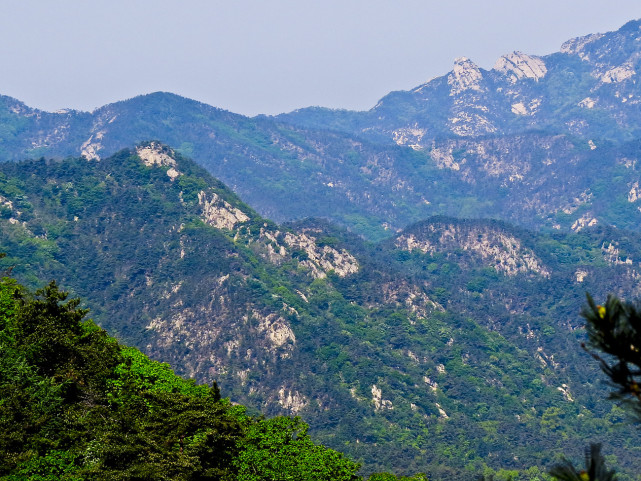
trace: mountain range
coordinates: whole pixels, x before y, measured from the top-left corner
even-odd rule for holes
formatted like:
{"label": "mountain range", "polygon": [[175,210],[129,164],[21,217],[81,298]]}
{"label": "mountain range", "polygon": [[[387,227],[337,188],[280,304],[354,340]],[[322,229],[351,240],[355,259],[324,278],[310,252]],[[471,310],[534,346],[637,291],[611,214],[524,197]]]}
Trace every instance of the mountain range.
{"label": "mountain range", "polygon": [[192,158],[233,189],[262,214],[279,222],[313,216],[328,218],[370,238],[379,239],[411,223],[435,215],[501,219],[532,228],[580,229],[595,222],[635,230],[641,223],[638,170],[635,158],[640,121],[636,70],[639,60],[639,21],[630,22],[617,31],[568,40],[557,53],[540,58],[516,52],[500,58],[491,71],[482,70],[466,59],[457,59],[452,72],[409,91],[388,94],[369,112],[354,112],[312,108],[274,117],[247,118],[170,94],[156,93],[104,106],[90,113],[73,111],[41,112],[6,96],[0,99],[0,155],[6,160],[81,155],[94,160],[147,140],[159,140]]}
{"label": "mountain range", "polygon": [[22,281],[33,286],[52,278],[85,300],[97,322],[123,341],[172,366],[178,373],[220,385],[223,395],[264,413],[302,415],[316,440],[363,461],[366,472],[386,469],[405,474],[429,470],[435,479],[458,479],[487,469],[545,467],[561,452],[581,453],[586,439],[598,438],[616,451],[621,467],[631,470],[640,438],[626,430],[624,410],[604,400],[608,390],[599,383],[598,368],[579,347],[583,336],[578,312],[587,291],[602,299],[609,291],[628,298],[641,295],[641,205],[636,78],[641,50],[641,21],[629,22],[618,31],[571,40],[552,56],[535,57],[516,52],[502,57],[489,72],[459,58],[452,71],[409,92],[392,92],[367,113],[310,108],[275,117],[247,118],[171,94],[156,93],[108,105],[93,112],[43,112],[8,97],[0,98],[0,179],[0,247],[9,254],[0,262]]}

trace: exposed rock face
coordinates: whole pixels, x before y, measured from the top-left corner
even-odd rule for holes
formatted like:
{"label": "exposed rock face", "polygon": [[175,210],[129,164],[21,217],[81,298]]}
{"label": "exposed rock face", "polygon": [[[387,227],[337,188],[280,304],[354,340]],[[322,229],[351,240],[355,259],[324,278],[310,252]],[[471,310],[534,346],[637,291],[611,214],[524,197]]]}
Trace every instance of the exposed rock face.
{"label": "exposed rock face", "polygon": [[562,53],[579,55],[582,59],[587,60],[589,57],[584,52],[586,46],[595,42],[604,37],[604,34],[598,33],[571,39],[563,43],[560,50]]}
{"label": "exposed rock face", "polygon": [[278,393],[278,402],[281,406],[283,408],[291,413],[291,414],[296,415],[303,409],[307,406],[308,402],[307,398],[299,393],[298,391],[287,390],[285,387],[281,387]]}
{"label": "exposed rock face", "polygon": [[622,82],[633,77],[636,73],[631,63],[624,63],[626,64],[608,70],[600,76],[601,81],[605,83],[617,83]]}
{"label": "exposed rock face", "polygon": [[416,249],[426,253],[449,252],[458,249],[476,254],[488,265],[509,276],[520,274],[535,274],[545,277],[550,277],[549,271],[541,262],[531,249],[522,246],[520,240],[501,231],[480,227],[463,228],[459,225],[452,225],[430,224],[425,227],[422,234],[403,234],[396,239],[396,246],[401,249],[411,251]]}
{"label": "exposed rock face", "polygon": [[274,348],[279,348],[288,343],[294,345],[296,341],[295,335],[286,320],[276,314],[262,315],[254,310],[253,315],[260,320],[258,328],[259,331],[265,333]]}
{"label": "exposed rock face", "polygon": [[430,379],[429,377],[425,376],[423,378],[424,381],[434,393],[435,392],[438,390],[438,383]]}
{"label": "exposed rock face", "polygon": [[451,86],[450,95],[456,95],[467,90],[479,91],[483,90],[481,83],[483,79],[483,75],[477,65],[466,57],[461,57],[456,59],[455,60],[454,67],[451,73],[449,74],[447,82]]}
{"label": "exposed rock face", "polygon": [[572,55],[577,55],[585,62],[592,66],[592,76],[606,84],[616,84],[625,82],[635,77],[640,58],[637,46],[641,37],[640,30],[641,25],[634,21],[623,26],[620,30],[606,34],[594,34],[569,40],[562,45],[561,52]]}
{"label": "exposed rock face", "polygon": [[371,391],[372,395],[372,403],[373,401],[375,411],[389,410],[393,409],[393,403],[389,400],[384,400],[382,397],[382,390],[375,385],[372,385]]}
{"label": "exposed rock face", "polygon": [[416,150],[422,150],[421,142],[427,131],[426,129],[421,129],[416,125],[413,127],[404,128],[396,130],[392,133],[394,141],[397,145],[406,145]]}
{"label": "exposed rock face", "polygon": [[176,169],[177,163],[174,158],[175,152],[170,148],[152,141],[149,145],[136,147],[136,153],[147,167],[169,167],[167,170],[167,174],[170,178],[173,181],[182,174]]}
{"label": "exposed rock face", "polygon": [[459,164],[455,161],[451,150],[443,148],[433,148],[430,152],[431,157],[439,168],[446,168],[457,171],[461,168]]}
{"label": "exposed rock face", "polygon": [[394,283],[382,284],[381,289],[383,296],[383,305],[396,305],[399,307],[406,307],[420,319],[427,319],[429,315],[435,311],[444,311],[443,306],[429,298],[423,291],[416,286],[414,286],[405,281],[399,281]]}
{"label": "exposed rock face", "polygon": [[610,242],[607,247],[603,243],[602,251],[604,258],[609,264],[614,265],[633,265],[633,260],[627,257],[624,260],[620,255],[620,250],[618,247],[617,243]]}
{"label": "exposed rock face", "polygon": [[435,405],[437,408],[439,412],[440,417],[444,419],[448,419],[449,417],[446,412],[439,403],[435,403]]}
{"label": "exposed rock face", "polygon": [[88,160],[93,160],[100,161],[100,156],[98,153],[103,147],[100,141],[103,137],[106,132],[104,131],[100,131],[90,136],[88,140],[84,142],[81,146],[81,155]]}
{"label": "exposed rock face", "polygon": [[562,386],[557,387],[557,390],[561,392],[563,394],[564,398],[567,402],[574,402],[574,400],[572,396],[568,385],[566,384],[562,384]]}
{"label": "exposed rock face", "polygon": [[344,249],[337,249],[328,245],[318,245],[317,240],[310,230],[303,230],[303,232],[288,232],[282,233],[278,230],[272,231],[262,227],[259,237],[265,245],[263,256],[274,263],[279,263],[287,256],[296,257],[301,265],[309,269],[313,278],[324,278],[331,270],[342,278],[359,271],[358,260]]}
{"label": "exposed rock face", "polygon": [[448,119],[450,123],[452,132],[462,137],[469,137],[495,133],[497,130],[496,126],[483,114],[472,111],[461,109],[455,116]]}
{"label": "exposed rock face", "polygon": [[632,185],[630,190],[628,194],[628,202],[633,203],[640,199],[641,199],[641,191],[639,188],[639,182],[637,181]]}
{"label": "exposed rock face", "polygon": [[507,76],[509,82],[513,84],[524,78],[533,79],[537,81],[545,76],[547,72],[547,68],[544,61],[539,57],[532,56],[518,52],[513,52],[499,58],[492,69]]}
{"label": "exposed rock face", "polygon": [[596,100],[590,97],[586,97],[586,98],[582,100],[577,104],[581,107],[585,108],[590,109],[594,108],[596,104]]}
{"label": "exposed rock face", "polygon": [[146,166],[150,167],[157,166],[176,167],[176,162],[173,156],[173,150],[165,146],[162,146],[152,141],[148,146],[140,146],[136,148],[136,152]]}
{"label": "exposed rock face", "polygon": [[300,263],[311,269],[313,276],[318,278],[325,277],[327,272],[333,271],[341,277],[358,272],[359,266],[358,262],[350,253],[343,249],[339,250],[326,245],[321,248],[316,242],[316,238],[306,233],[295,234],[291,233],[286,233],[284,238],[287,245],[295,249],[300,249],[305,252],[308,258]]}
{"label": "exposed rock face", "polygon": [[210,199],[204,191],[198,193],[198,200],[202,210],[202,218],[204,222],[214,227],[221,229],[227,229],[232,230],[236,224],[248,221],[249,217],[239,209],[232,206],[227,202],[220,198],[216,193],[212,193]]}
{"label": "exposed rock face", "polygon": [[575,273],[576,282],[581,283],[583,282],[588,275],[588,271],[584,269],[578,269]]}
{"label": "exposed rock face", "polygon": [[575,221],[572,225],[571,228],[574,232],[578,232],[587,227],[591,227],[597,224],[598,220],[590,213],[586,213]]}

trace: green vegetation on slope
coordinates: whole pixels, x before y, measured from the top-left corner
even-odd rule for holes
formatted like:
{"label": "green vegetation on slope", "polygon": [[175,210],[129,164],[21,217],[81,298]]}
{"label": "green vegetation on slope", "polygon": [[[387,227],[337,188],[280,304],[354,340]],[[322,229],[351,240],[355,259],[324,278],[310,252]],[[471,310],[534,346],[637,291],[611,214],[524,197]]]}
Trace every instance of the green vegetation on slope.
{"label": "green vegetation on slope", "polygon": [[10,278],[0,280],[0,477],[9,481],[70,480],[236,480],[240,481],[277,480],[354,480],[359,466],[336,452],[312,443],[307,433],[307,426],[297,418],[253,418],[245,414],[244,408],[221,398],[216,384],[211,387],[180,379],[164,364],[152,361],[135,349],[123,347],[91,321],[81,321],[87,311],[78,308],[79,300],[66,300],[66,295],[53,283],[32,295]]}
{"label": "green vegetation on slope", "polygon": [[[167,166],[147,165],[130,149],[96,163],[77,158],[1,165],[0,194],[7,212],[0,220],[0,244],[11,255],[2,261],[33,288],[42,279],[58,278],[64,287],[85,298],[98,324],[157,360],[169,361],[176,372],[209,383],[217,381],[228,397],[266,415],[301,414],[309,424],[312,438],[361,462],[366,474],[387,469],[403,475],[428,470],[435,479],[455,479],[502,467],[510,470],[538,466],[540,474],[570,444],[580,450],[584,440],[595,435],[616,449],[622,466],[633,463],[637,435],[621,436],[622,412],[603,401],[594,370],[581,369],[587,356],[579,350],[576,311],[586,288],[601,296],[603,289],[632,289],[636,284],[628,265],[610,265],[602,249],[616,240],[617,257],[638,259],[638,235],[543,236],[496,223],[433,219],[403,233],[438,246],[435,252],[409,251],[394,243],[370,244],[326,223],[314,221],[283,227],[262,219],[226,188],[187,159],[172,153],[179,176],[172,180]],[[551,277],[529,272],[507,275],[469,246],[438,244],[444,232],[456,232],[456,239],[478,242],[500,255],[513,242],[532,250]],[[217,194],[216,208],[239,208],[249,219],[226,228],[208,224],[199,196],[208,202]],[[341,274],[338,259],[349,255],[359,270]],[[320,251],[338,270],[309,263]],[[515,266],[523,264],[522,251],[508,253]],[[578,269],[586,272],[582,283],[576,281]],[[311,249],[300,244],[307,237]]]}

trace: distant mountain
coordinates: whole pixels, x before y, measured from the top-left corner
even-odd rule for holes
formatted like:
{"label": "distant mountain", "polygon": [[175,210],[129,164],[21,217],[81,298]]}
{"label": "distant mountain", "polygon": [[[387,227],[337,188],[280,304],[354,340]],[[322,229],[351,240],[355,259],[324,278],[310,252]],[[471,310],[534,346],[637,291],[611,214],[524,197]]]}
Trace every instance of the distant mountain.
{"label": "distant mountain", "polygon": [[[17,160],[43,156],[60,158],[83,155],[93,161],[142,141],[157,139],[176,146],[178,151],[191,156],[212,173],[229,185],[263,214],[279,221],[298,219],[311,216],[328,217],[353,227],[357,231],[382,236],[389,227],[396,228],[431,214],[420,194],[406,189],[389,195],[407,171],[402,165],[415,163],[423,157],[408,149],[375,145],[341,134],[311,132],[283,125],[267,119],[250,119],[170,94],[157,93],[106,106],[90,114],[72,111],[51,114],[30,109],[15,100],[4,97],[0,106],[0,160]],[[461,182],[442,178],[435,190],[445,199]],[[399,174],[390,172],[395,162],[399,164]]]}
{"label": "distant mountain", "polygon": [[314,128],[327,128],[391,140],[400,145],[408,145],[429,150],[437,140],[453,137],[507,136],[532,131],[559,134],[595,141],[625,141],[638,138],[641,131],[640,102],[640,88],[637,82],[641,57],[641,21],[630,21],[616,32],[589,35],[565,42],[558,53],[540,57],[515,52],[502,56],[489,71],[480,68],[470,59],[463,57],[456,59],[452,71],[406,92],[394,92],[384,97],[368,112],[354,113],[315,108],[298,110],[277,117],[296,125]]}
{"label": "distant mountain", "polygon": [[372,239],[381,239],[416,221],[435,215],[502,219],[527,227],[578,231],[588,226],[601,225],[637,230],[641,224],[641,177],[637,163],[641,125],[638,78],[641,53],[641,21],[631,21],[615,32],[591,35],[566,42],[558,53],[541,57],[515,52],[501,57],[491,71],[480,69],[470,59],[458,58],[451,72],[406,92],[391,92],[367,113],[310,108],[271,118],[263,116],[251,119],[170,94],[156,93],[108,105],[90,113],[73,111],[41,112],[5,96],[0,98],[0,160],[82,155],[95,161],[142,141],[157,139],[191,157],[232,188],[263,215],[280,222],[313,216],[328,218]]}
{"label": "distant mountain", "polygon": [[8,253],[1,266],[14,266],[13,274],[33,286],[50,277],[85,298],[94,318],[120,339],[171,365],[178,372],[221,385],[223,395],[269,414],[298,414],[311,424],[314,439],[364,461],[366,472],[385,469],[408,473],[430,471],[435,479],[460,479],[462,470],[479,474],[486,467],[548,467],[558,452],[580,453],[586,439],[600,439],[614,449],[622,466],[632,465],[638,434],[619,435],[616,426],[623,425],[622,411],[605,400],[607,389],[598,382],[597,367],[578,346],[583,337],[577,313],[586,289],[599,298],[610,292],[640,295],[641,235],[597,226],[577,234],[537,234],[495,221],[464,221],[439,216],[414,225],[383,242],[373,245],[327,222],[312,220],[281,226],[263,218],[200,167],[159,142],[148,142],[96,162],[82,157],[0,164],[0,249]]}

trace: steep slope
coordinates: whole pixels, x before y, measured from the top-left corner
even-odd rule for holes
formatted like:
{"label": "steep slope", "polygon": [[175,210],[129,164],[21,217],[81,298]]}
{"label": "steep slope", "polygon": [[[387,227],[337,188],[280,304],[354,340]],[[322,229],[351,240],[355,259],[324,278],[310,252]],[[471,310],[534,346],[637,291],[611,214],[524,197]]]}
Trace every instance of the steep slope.
{"label": "steep slope", "polygon": [[[432,212],[423,212],[425,204],[421,193],[405,187],[412,170],[404,166],[423,162],[423,156],[406,149],[379,146],[340,134],[309,132],[279,124],[267,119],[250,119],[170,94],[156,93],[106,106],[92,113],[68,112],[52,114],[31,109],[15,100],[3,97],[4,105],[0,105],[0,139],[4,148],[0,160],[17,160],[44,155],[48,157],[84,156],[95,161],[118,150],[148,139],[159,139],[176,146],[181,153],[195,157],[198,162],[258,208],[262,214],[281,221],[313,216],[322,216],[332,218],[359,231],[381,237],[389,227],[397,228]],[[438,184],[433,186],[433,196],[445,199],[461,182],[441,175]]]}
{"label": "steep slope", "polygon": [[408,473],[430,470],[436,479],[460,479],[460,469],[481,473],[484,468],[545,466],[571,443],[579,453],[585,439],[597,435],[618,449],[622,465],[628,464],[636,437],[619,438],[608,422],[621,419],[620,412],[602,401],[606,390],[594,383],[595,368],[575,377],[587,356],[578,349],[577,312],[586,286],[598,297],[608,288],[633,293],[631,286],[638,286],[639,235],[615,231],[556,238],[536,235],[501,224],[437,219],[413,227],[386,243],[373,245],[324,222],[312,221],[282,227],[265,220],[199,167],[169,148],[152,141],[97,162],[83,159],[5,163],[0,170],[1,217],[0,247],[11,255],[1,261],[29,283],[52,277],[85,298],[97,321],[120,338],[202,381],[217,381],[225,395],[269,414],[302,414],[309,422],[315,439],[364,461],[366,472],[385,469]]}
{"label": "steep slope", "polygon": [[[306,131],[277,124],[266,119],[251,120],[168,94],[155,94],[104,107],[89,117],[83,114],[12,113],[11,125],[29,121],[35,124],[20,130],[26,143],[33,132],[48,132],[41,123],[53,116],[68,118],[69,124],[62,123],[54,128],[62,137],[44,149],[29,152],[65,156],[84,151],[87,157],[113,151],[145,138],[170,139],[195,156],[199,163],[231,186],[265,215],[280,221],[310,216],[330,218],[368,237],[379,238],[412,222],[436,214],[455,216],[500,218],[531,227],[579,229],[593,222],[635,229],[641,224],[638,184],[641,180],[635,160],[639,149],[638,142],[590,144],[580,138],[532,133],[520,135],[443,141],[425,150],[379,145],[340,134]],[[71,135],[79,136],[75,124],[87,123],[83,141],[73,141]],[[90,153],[82,144],[97,136]],[[13,141],[9,139],[3,143],[9,147]]]}
{"label": "steep slope", "polygon": [[222,400],[217,386],[198,385],[192,380],[180,379],[167,365],[152,361],[137,350],[121,345],[89,320],[81,321],[87,311],[78,308],[79,299],[65,301],[67,296],[53,283],[33,294],[9,277],[0,279],[0,427],[0,476],[4,479],[34,480],[39,479],[83,481],[98,479],[189,481],[202,480],[237,481],[288,479],[304,481],[358,481],[358,465],[337,453],[312,443],[306,432],[308,427],[298,419],[274,418],[269,420],[247,416],[244,407],[232,405],[227,398]]}

